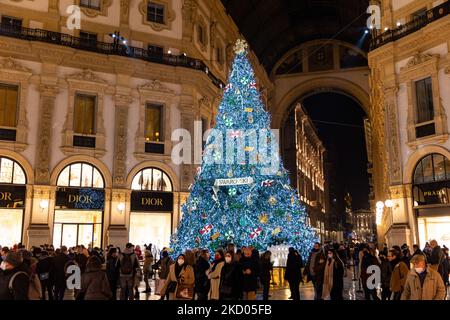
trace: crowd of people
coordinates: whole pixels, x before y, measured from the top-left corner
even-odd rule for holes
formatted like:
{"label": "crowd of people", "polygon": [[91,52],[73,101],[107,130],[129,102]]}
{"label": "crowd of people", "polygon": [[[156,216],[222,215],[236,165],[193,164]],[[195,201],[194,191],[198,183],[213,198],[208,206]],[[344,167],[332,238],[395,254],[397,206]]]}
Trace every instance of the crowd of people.
{"label": "crowd of people", "polygon": [[[163,300],[255,300],[257,291],[262,288],[262,300],[269,300],[272,277],[273,264],[270,250],[260,254],[253,246],[237,248],[232,244],[215,252],[212,258],[208,250],[200,249],[188,250],[173,260],[168,248],[156,252],[149,244],[142,249],[128,242],[123,250],[111,245],[104,250],[81,245],[71,248],[63,247],[55,249],[50,244],[32,248],[28,251],[21,243],[11,248],[5,247],[1,248],[0,300],[62,300],[68,297],[67,281],[71,274],[69,266],[78,266],[81,274],[81,285],[73,290],[73,300],[132,300],[140,298],[139,287],[143,281],[146,289],[141,293],[152,293],[150,280],[155,279],[155,293]],[[446,289],[449,284],[450,261],[447,247],[442,248],[433,239],[422,251],[415,244],[412,253],[406,244],[401,247],[394,246],[390,249],[385,245],[380,251],[375,243],[350,245],[331,243],[315,243],[305,264],[299,252],[290,247],[283,278],[289,285],[290,299],[300,300],[300,283],[313,283],[315,300],[344,300],[344,279],[353,265],[354,279],[363,287],[365,300],[443,300],[446,296]],[[370,278],[375,266],[381,270],[381,283],[370,286]]]}

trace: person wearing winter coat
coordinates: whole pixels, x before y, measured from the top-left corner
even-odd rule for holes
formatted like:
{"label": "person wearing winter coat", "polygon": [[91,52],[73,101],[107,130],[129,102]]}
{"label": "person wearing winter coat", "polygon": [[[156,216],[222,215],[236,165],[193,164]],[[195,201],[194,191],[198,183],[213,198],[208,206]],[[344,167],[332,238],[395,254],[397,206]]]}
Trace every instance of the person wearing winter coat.
{"label": "person wearing winter coat", "polygon": [[117,248],[110,248],[107,255],[106,269],[106,273],[111,291],[112,293],[111,300],[117,300],[117,290],[118,284],[120,277],[120,270],[119,257],[118,253]]}
{"label": "person wearing winter coat", "polygon": [[260,267],[260,277],[261,283],[263,287],[263,300],[269,300],[269,296],[271,277],[271,272],[273,268],[273,264],[271,260],[271,253],[270,251],[266,251],[262,256],[260,262],[261,266]]}
{"label": "person wearing winter coat", "polygon": [[363,254],[361,262],[361,272],[360,277],[364,291],[365,296],[365,300],[379,300],[377,294],[376,289],[370,289],[367,285],[367,281],[370,275],[367,271],[369,267],[374,265],[379,266],[379,262],[375,255],[374,249],[366,247],[363,250]]}
{"label": "person wearing winter coat", "polygon": [[413,266],[407,277],[404,290],[401,297],[401,300],[444,300],[446,296],[446,289],[443,281],[441,275],[430,266],[427,266],[426,259],[423,255],[417,255],[412,258],[411,262]]}
{"label": "person wearing winter coat", "polygon": [[120,283],[121,291],[120,300],[133,300],[135,297],[133,290],[135,285],[136,276],[140,270],[140,267],[138,259],[135,253],[133,244],[127,243],[125,248],[121,254],[119,259],[120,271]]}
{"label": "person wearing winter coat", "polygon": [[302,279],[302,273],[301,269],[303,265],[302,259],[299,253],[295,249],[291,247],[288,254],[286,267],[285,274],[285,278],[289,283],[290,290],[291,292],[291,296],[293,300],[300,300],[300,293],[299,289],[300,283]]}
{"label": "person wearing winter coat", "polygon": [[391,279],[392,273],[392,267],[390,262],[387,258],[387,254],[384,250],[382,251],[381,251],[379,255],[380,261],[381,274],[381,278],[382,300],[390,300],[391,295],[390,286]]}
{"label": "person wearing winter coat", "polygon": [[[0,280],[0,300],[29,300],[28,294],[30,281],[29,276],[23,272],[22,266],[23,260],[21,252],[8,252],[1,263]],[[12,281],[12,287],[10,290],[10,283]]]}
{"label": "person wearing winter coat", "polygon": [[42,294],[42,300],[46,300],[46,293],[48,293],[48,300],[53,300],[53,288],[52,290],[54,277],[53,270],[53,258],[49,257],[48,252],[43,250],[40,255],[38,263],[37,262],[36,272],[39,278],[41,284]]}
{"label": "person wearing winter coat", "polygon": [[208,296],[209,301],[210,300],[219,300],[219,291],[221,271],[224,264],[224,255],[223,251],[220,249],[215,252],[215,255],[214,260],[212,263],[207,273],[207,276],[210,281],[210,288]]}
{"label": "person wearing winter coat", "polygon": [[108,279],[105,271],[101,269],[102,265],[101,261],[98,257],[94,255],[89,258],[86,265],[86,269],[85,273],[81,276],[81,289],[78,293],[77,300],[110,300],[112,297],[112,292],[110,288]]}
{"label": "person wearing winter coat", "polygon": [[258,273],[257,275],[258,266],[255,260],[252,256],[252,250],[249,248],[243,248],[244,254],[241,258],[240,263],[242,268],[243,276],[243,300],[256,300],[257,280]]}
{"label": "person wearing winter coat", "polygon": [[242,297],[242,292],[243,274],[241,266],[239,262],[235,260],[234,251],[230,250],[225,253],[225,262],[222,268],[221,272],[219,290],[219,300],[238,300]]}
{"label": "person wearing winter coat", "polygon": [[64,296],[66,288],[66,266],[70,260],[68,256],[68,251],[66,246],[62,246],[59,253],[53,258],[54,274],[54,284],[55,288],[54,293],[54,299],[59,301],[64,299]]}
{"label": "person wearing winter coat", "polygon": [[149,279],[151,279],[153,272],[152,266],[154,260],[151,252],[152,251],[146,250],[144,254],[144,266],[143,264],[144,281],[146,286],[146,290],[142,292],[145,293],[151,293],[151,289],[149,283]]}
{"label": "person wearing winter coat", "polygon": [[87,261],[89,257],[89,255],[88,250],[83,246],[85,245],[81,245],[77,247],[77,252],[75,255],[75,262],[79,267],[82,275],[85,272]]}
{"label": "person wearing winter coat", "polygon": [[337,253],[332,249],[327,249],[327,259],[325,263],[323,291],[322,292],[322,299],[339,300],[343,300],[343,292],[344,284],[343,280],[344,276],[344,264]]}
{"label": "person wearing winter coat", "polygon": [[187,264],[185,254],[180,254],[177,258],[177,262],[169,266],[169,273],[166,281],[164,285],[161,290],[161,296],[163,297],[167,292],[169,295],[169,300],[177,300],[177,290],[179,290],[181,286],[193,291],[195,283],[195,277],[193,267]]}
{"label": "person wearing winter coat", "polygon": [[[400,256],[400,252],[394,249],[391,249],[388,254],[388,259],[390,263],[392,271],[390,283],[390,290],[393,294],[392,300],[400,300],[405,284],[409,272],[408,268]],[[418,254],[414,257],[419,256]]]}
{"label": "person wearing winter coat", "polygon": [[311,251],[306,265],[303,271],[303,275],[307,276],[307,282],[312,281],[314,288],[314,300],[321,300],[322,296],[323,282],[323,272],[324,268],[319,269],[320,260],[322,260],[322,265],[325,263],[325,258],[321,249],[320,243],[316,242],[313,247]]}
{"label": "person wearing winter coat", "polygon": [[208,295],[210,288],[210,280],[207,275],[207,271],[210,269],[210,265],[208,261],[209,261],[210,257],[208,250],[201,250],[200,254],[198,258],[194,267],[195,277],[195,291],[197,296],[197,300],[201,300],[203,301],[208,299]]}

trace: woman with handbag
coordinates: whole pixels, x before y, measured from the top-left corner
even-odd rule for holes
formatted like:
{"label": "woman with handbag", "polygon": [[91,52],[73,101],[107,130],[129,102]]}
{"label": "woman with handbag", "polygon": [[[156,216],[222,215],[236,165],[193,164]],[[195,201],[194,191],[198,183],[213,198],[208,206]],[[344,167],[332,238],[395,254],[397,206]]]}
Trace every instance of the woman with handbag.
{"label": "woman with handbag", "polygon": [[210,287],[209,294],[208,296],[209,300],[219,300],[219,291],[221,271],[224,264],[224,255],[223,251],[220,249],[215,252],[215,255],[214,260],[208,272],[207,273],[208,279],[210,279]]}
{"label": "woman with handbag", "polygon": [[176,263],[171,265],[169,269],[169,274],[166,282],[161,290],[161,296],[163,296],[167,293],[169,293],[169,300],[192,300],[193,296],[195,280],[194,272],[192,267],[186,263],[186,258],[184,254],[180,254],[177,259]]}

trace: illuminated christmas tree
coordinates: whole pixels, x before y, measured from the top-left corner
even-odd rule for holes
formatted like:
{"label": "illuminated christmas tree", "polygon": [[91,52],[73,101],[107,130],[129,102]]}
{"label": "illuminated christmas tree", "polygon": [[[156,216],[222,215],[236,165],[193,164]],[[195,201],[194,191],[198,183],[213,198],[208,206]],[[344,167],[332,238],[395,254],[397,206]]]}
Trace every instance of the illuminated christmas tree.
{"label": "illuminated christmas tree", "polygon": [[278,142],[270,128],[270,116],[265,110],[256,84],[253,70],[247,56],[247,44],[240,39],[235,46],[236,55],[229,78],[228,84],[225,88],[216,121],[216,126],[209,135],[206,143],[201,166],[190,189],[191,193],[182,210],[183,215],[176,234],[172,237],[171,248],[176,255],[187,249],[206,248],[212,251],[233,242],[238,246],[251,245],[260,250],[265,250],[272,245],[286,244],[299,250],[304,258],[317,238],[312,228],[306,224],[307,216],[305,208],[299,201],[294,190],[290,186],[288,174],[279,158]]}

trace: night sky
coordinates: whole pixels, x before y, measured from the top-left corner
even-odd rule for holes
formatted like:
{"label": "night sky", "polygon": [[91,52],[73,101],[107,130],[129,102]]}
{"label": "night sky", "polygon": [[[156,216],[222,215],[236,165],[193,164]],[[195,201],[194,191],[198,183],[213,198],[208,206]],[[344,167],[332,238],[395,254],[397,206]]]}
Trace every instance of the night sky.
{"label": "night sky", "polygon": [[[335,170],[335,181],[331,181],[335,191],[337,199],[337,206],[340,210],[343,206],[343,197],[346,192],[350,192],[353,199],[352,205],[354,210],[369,208],[368,196],[369,188],[367,169],[367,154],[365,142],[363,119],[366,115],[357,102],[347,96],[336,93],[321,93],[308,97],[303,100],[303,105],[312,119],[317,129],[319,136],[328,152],[328,158]],[[324,122],[331,122],[337,124],[322,123]]]}

